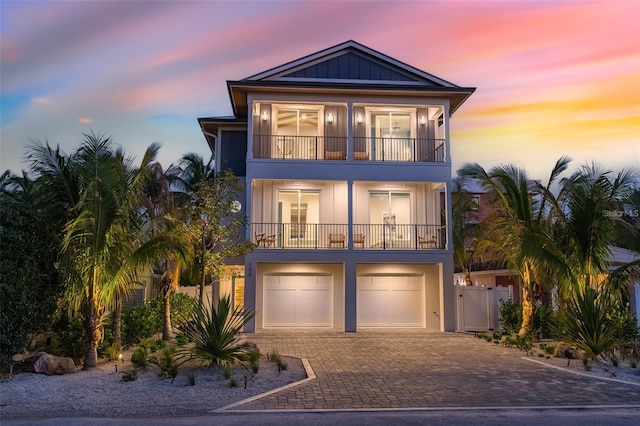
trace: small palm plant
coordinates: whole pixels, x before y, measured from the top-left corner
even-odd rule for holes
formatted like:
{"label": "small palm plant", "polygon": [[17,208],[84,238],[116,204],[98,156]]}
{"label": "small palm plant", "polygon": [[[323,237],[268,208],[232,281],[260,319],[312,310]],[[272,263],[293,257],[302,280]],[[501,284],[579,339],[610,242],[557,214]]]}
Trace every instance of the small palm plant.
{"label": "small palm plant", "polygon": [[603,356],[615,348],[618,342],[618,327],[615,320],[610,314],[616,310],[615,300],[604,292],[599,292],[588,287],[583,291],[579,291],[567,304],[566,309],[558,316],[560,333],[567,342],[585,351],[586,355],[594,361],[598,356]]}
{"label": "small palm plant", "polygon": [[177,356],[185,361],[191,358],[199,360],[206,366],[213,364],[223,366],[244,365],[240,362],[247,357],[247,348],[243,347],[240,335],[244,326],[254,317],[255,312],[239,307],[234,307],[229,295],[219,299],[217,307],[213,306],[210,312],[205,304],[201,302],[196,304],[190,318],[179,328],[193,344],[178,349]]}

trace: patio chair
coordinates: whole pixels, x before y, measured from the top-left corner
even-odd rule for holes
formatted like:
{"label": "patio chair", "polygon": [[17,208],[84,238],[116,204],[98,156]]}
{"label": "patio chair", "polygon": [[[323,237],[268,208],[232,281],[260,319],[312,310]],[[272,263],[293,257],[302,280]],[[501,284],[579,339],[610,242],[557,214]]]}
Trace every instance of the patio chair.
{"label": "patio chair", "polygon": [[339,247],[345,247],[345,235],[343,234],[329,234],[329,246],[330,248],[336,245]]}
{"label": "patio chair", "polygon": [[435,235],[431,235],[431,236],[426,238],[421,236],[418,236],[418,245],[419,243],[420,248],[436,248],[437,246],[437,239]]}
{"label": "patio chair", "polygon": [[276,235],[268,235],[268,236],[264,233],[256,233],[255,235],[257,248],[258,247],[275,247]]}
{"label": "patio chair", "polygon": [[364,248],[365,237],[364,234],[353,234],[353,243],[354,247],[357,246]]}

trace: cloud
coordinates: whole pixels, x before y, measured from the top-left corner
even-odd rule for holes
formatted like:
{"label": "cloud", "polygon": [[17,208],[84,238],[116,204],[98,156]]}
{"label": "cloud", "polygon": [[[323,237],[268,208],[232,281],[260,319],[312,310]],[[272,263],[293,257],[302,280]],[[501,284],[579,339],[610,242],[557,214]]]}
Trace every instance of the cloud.
{"label": "cloud", "polygon": [[34,99],[33,102],[38,105],[48,105],[51,103],[49,99],[40,97]]}
{"label": "cloud", "polygon": [[89,124],[93,123],[93,120],[89,118],[83,117],[81,118],[79,118],[78,121],[79,122],[83,124]]}

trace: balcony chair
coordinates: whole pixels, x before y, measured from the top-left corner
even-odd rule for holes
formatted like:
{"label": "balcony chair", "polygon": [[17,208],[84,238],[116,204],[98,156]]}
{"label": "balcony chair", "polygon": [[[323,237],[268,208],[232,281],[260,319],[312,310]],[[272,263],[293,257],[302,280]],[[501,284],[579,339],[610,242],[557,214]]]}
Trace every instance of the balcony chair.
{"label": "balcony chair", "polygon": [[365,238],[364,234],[353,234],[353,243],[354,247],[358,246],[362,248],[364,248]]}
{"label": "balcony chair", "polygon": [[256,233],[255,235],[256,243],[257,247],[275,247],[276,235],[268,235],[268,236],[264,233]]}
{"label": "balcony chair", "polygon": [[344,160],[345,156],[343,152],[339,151],[325,151],[325,159],[328,160]]}
{"label": "balcony chair", "polygon": [[329,248],[334,247],[332,246],[336,245],[343,248],[345,247],[345,235],[343,234],[329,234]]}
{"label": "balcony chair", "polygon": [[426,238],[421,236],[418,236],[418,243],[421,249],[422,248],[437,248],[437,239],[435,235],[430,236]]}
{"label": "balcony chair", "polygon": [[369,155],[367,152],[361,151],[355,151],[354,150],[353,155],[354,160],[369,160]]}

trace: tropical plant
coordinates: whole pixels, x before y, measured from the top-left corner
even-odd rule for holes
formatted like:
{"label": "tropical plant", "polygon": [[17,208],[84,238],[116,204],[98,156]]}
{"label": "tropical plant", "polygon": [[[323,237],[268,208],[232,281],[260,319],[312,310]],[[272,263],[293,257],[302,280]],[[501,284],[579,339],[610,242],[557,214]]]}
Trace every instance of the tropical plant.
{"label": "tropical plant", "polygon": [[254,244],[244,239],[244,228],[247,221],[238,209],[238,198],[244,187],[229,169],[218,172],[214,171],[210,162],[206,164],[198,154],[187,154],[181,160],[179,178],[176,182],[192,198],[186,219],[187,230],[191,238],[194,249],[194,259],[193,266],[197,271],[199,287],[199,300],[203,301],[204,287],[209,276],[215,281],[223,277],[227,271],[225,260],[231,257],[243,255],[251,251]]}
{"label": "tropical plant", "polygon": [[169,253],[162,257],[154,266],[161,273],[160,284],[160,292],[163,303],[163,323],[162,336],[165,341],[171,340],[172,334],[171,309],[171,296],[179,284],[180,272],[192,258],[192,249],[190,237],[183,229],[184,221],[184,210],[187,206],[189,198],[186,194],[172,190],[172,182],[177,179],[176,174],[180,171],[174,167],[170,167],[165,173],[159,163],[155,163],[150,168],[150,172],[143,186],[142,195],[142,208],[145,228],[151,237],[164,233],[170,234],[176,243],[183,246],[182,252],[189,255],[184,257]]}
{"label": "tropical plant", "polygon": [[147,349],[143,347],[139,347],[132,353],[131,360],[132,364],[137,368],[146,369],[149,363],[149,353]]}
{"label": "tropical plant", "polygon": [[158,365],[160,371],[158,375],[161,378],[171,378],[172,384],[178,374],[179,367],[177,362],[175,358],[175,348],[172,346],[168,346],[163,348],[163,349],[159,356],[154,356],[149,359],[149,362]]}
{"label": "tropical plant", "polygon": [[478,164],[465,164],[458,173],[465,177],[475,179],[484,187],[493,210],[482,222],[482,234],[477,243],[477,250],[485,257],[505,262],[507,266],[518,271],[522,285],[522,322],[519,332],[521,336],[531,335],[533,331],[533,321],[535,310],[535,297],[550,276],[563,277],[570,276],[562,251],[557,246],[551,234],[546,214],[545,197],[539,197],[541,192],[551,193],[550,188],[556,179],[567,167],[570,160],[564,157],[557,161],[551,173],[546,189],[529,180],[525,171],[512,165],[498,166],[487,172]]}
{"label": "tropical plant", "polygon": [[565,309],[558,314],[558,333],[566,341],[584,351],[588,357],[594,360],[599,356],[603,356],[614,348],[619,342],[619,327],[611,313],[618,309],[617,301],[608,294],[588,287],[575,293],[566,305]]}
{"label": "tropical plant", "polygon": [[189,320],[179,328],[193,344],[177,349],[177,355],[185,360],[193,357],[205,365],[215,364],[225,366],[230,366],[238,364],[243,365],[241,361],[248,356],[248,350],[243,346],[240,334],[243,328],[255,315],[253,311],[240,307],[234,307],[231,297],[228,295],[220,298],[216,306],[210,308],[201,302],[197,304]]}
{"label": "tropical plant", "polygon": [[58,300],[62,294],[63,286],[54,267],[57,253],[57,235],[55,224],[48,222],[34,202],[33,182],[25,175],[18,177],[5,172],[0,181],[0,369],[6,371],[12,363],[12,356],[28,349],[31,342],[30,336],[50,329],[54,319]]}
{"label": "tropical plant", "polygon": [[[122,326],[123,345],[130,346],[138,343],[144,339],[150,338],[163,331],[163,300],[157,299],[148,299],[139,305],[123,309]],[[196,299],[186,294],[178,293],[172,293],[170,297],[171,310],[172,314],[172,322],[177,325],[183,324],[190,315]]]}
{"label": "tropical plant", "polygon": [[478,235],[478,227],[479,217],[478,213],[479,207],[466,187],[467,179],[461,175],[453,179],[452,198],[452,225],[454,257],[454,266],[461,269],[464,276],[465,284],[468,286],[472,285],[470,271],[474,260],[475,244],[475,240]]}
{"label": "tropical plant", "polygon": [[602,283],[608,273],[610,250],[619,232],[638,237],[637,230],[620,215],[614,213],[632,193],[637,183],[637,175],[630,170],[622,170],[615,176],[595,164],[583,166],[567,178],[561,180],[555,208],[550,211],[554,221],[554,239],[567,256],[566,262],[572,271],[573,280],[565,281],[566,286],[560,288],[560,297],[561,301],[577,291],[582,291],[586,288],[596,289],[606,284],[608,293],[616,294],[620,302],[626,292],[626,281],[618,279],[634,265],[628,265],[620,269],[614,279]]}
{"label": "tropical plant", "polygon": [[62,278],[66,286],[65,298],[69,311],[82,311],[86,354],[83,368],[95,367],[97,363],[97,346],[101,339],[101,328],[109,307],[117,307],[123,296],[127,294],[135,280],[136,270],[165,253],[184,255],[171,236],[159,236],[149,239],[141,232],[142,226],[138,209],[141,185],[147,170],[159,148],[154,143],[146,150],[139,168],[134,168],[131,160],[119,149],[113,150],[111,138],[92,133],[84,135],[84,140],[76,152],[68,157],[61,154],[58,148],[54,150],[47,144],[32,140],[27,157],[33,173],[37,176],[35,181],[40,195],[39,204],[47,207],[47,213],[54,220],[63,220],[64,229],[58,266]]}

